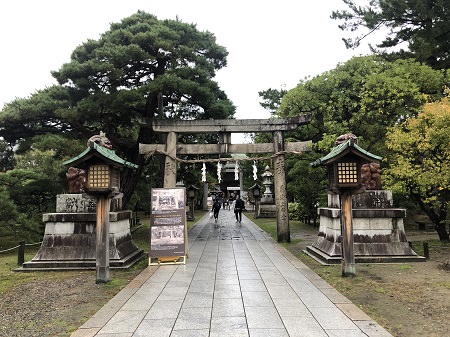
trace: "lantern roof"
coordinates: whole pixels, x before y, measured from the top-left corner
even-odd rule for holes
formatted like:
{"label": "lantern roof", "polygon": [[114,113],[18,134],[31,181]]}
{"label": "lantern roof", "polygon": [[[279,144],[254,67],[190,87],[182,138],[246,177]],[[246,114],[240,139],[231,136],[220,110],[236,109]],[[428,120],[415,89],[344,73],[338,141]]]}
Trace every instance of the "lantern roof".
{"label": "lantern roof", "polygon": [[352,138],[351,138],[346,141],[338,145],[332,149],[330,153],[323,157],[318,159],[310,164],[311,166],[316,167],[322,165],[326,165],[330,163],[334,162],[345,156],[349,154],[353,154],[368,162],[381,161],[382,157],[378,156],[367,151],[358,146]]}
{"label": "lantern roof", "polygon": [[81,153],[77,156],[62,163],[67,166],[75,166],[79,164],[84,163],[93,158],[98,158],[107,163],[114,166],[120,167],[124,166],[130,168],[138,168],[138,165],[132,163],[127,161],[116,155],[115,151],[101,146],[94,142],[91,142],[87,148]]}
{"label": "lantern roof", "polygon": [[196,187],[197,186],[191,185],[188,187],[188,191],[190,189],[199,191],[198,190],[200,189]]}

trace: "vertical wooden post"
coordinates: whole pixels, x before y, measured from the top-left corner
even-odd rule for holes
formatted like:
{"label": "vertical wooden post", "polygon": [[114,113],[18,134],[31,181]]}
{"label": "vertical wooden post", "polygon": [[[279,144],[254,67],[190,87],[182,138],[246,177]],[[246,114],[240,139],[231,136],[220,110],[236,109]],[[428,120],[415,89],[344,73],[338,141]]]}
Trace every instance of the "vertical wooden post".
{"label": "vertical wooden post", "polygon": [[429,259],[429,247],[428,242],[423,242],[423,246],[424,256],[426,259]]}
{"label": "vertical wooden post", "polygon": [[[290,234],[288,210],[286,191],[285,168],[285,154],[277,154],[274,160],[274,172],[275,170],[274,178],[275,198],[277,221],[277,238],[278,242],[286,243],[290,242]],[[282,131],[276,131],[273,133],[274,153],[284,151],[284,141]]]}
{"label": "vertical wooden post", "polygon": [[208,203],[207,205],[208,191],[208,184],[207,182],[203,182],[203,210],[209,210]]}
{"label": "vertical wooden post", "polygon": [[244,191],[243,176],[243,171],[241,170],[239,170],[239,186],[241,196],[242,194],[243,189]]}
{"label": "vertical wooden post", "polygon": [[353,236],[352,213],[352,195],[350,191],[345,191],[340,195],[341,203],[341,229],[342,239],[341,243],[342,251],[342,276],[356,276],[355,261],[353,246],[354,242]]}
{"label": "vertical wooden post", "polygon": [[108,194],[99,194],[97,198],[97,211],[96,234],[96,283],[107,283],[109,280],[109,216],[110,202],[111,200]]}
{"label": "vertical wooden post", "polygon": [[190,220],[195,220],[194,212],[194,208],[195,204],[194,202],[195,198],[193,197],[189,197],[190,204],[189,202],[190,210],[189,209],[190,216]]}
{"label": "vertical wooden post", "polygon": [[177,169],[176,166],[177,164],[175,159],[176,157],[177,135],[175,132],[169,132],[166,139],[166,151],[168,154],[165,158],[164,187],[165,188],[174,188],[176,185],[176,173]]}
{"label": "vertical wooden post", "polygon": [[18,255],[18,265],[21,266],[22,266],[24,262],[25,248],[25,241],[21,241],[19,242]]}

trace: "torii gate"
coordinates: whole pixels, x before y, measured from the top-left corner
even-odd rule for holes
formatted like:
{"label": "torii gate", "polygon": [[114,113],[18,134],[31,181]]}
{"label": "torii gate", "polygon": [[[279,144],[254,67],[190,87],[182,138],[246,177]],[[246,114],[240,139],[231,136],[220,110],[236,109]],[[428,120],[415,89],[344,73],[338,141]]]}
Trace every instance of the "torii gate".
{"label": "torii gate", "polygon": [[[177,154],[235,154],[258,153],[274,153],[274,186],[277,221],[277,236],[278,242],[290,242],[288,207],[286,192],[285,165],[285,153],[300,153],[310,150],[311,141],[303,142],[284,142],[283,131],[295,130],[298,126],[310,123],[312,115],[285,118],[255,119],[236,120],[232,119],[212,120],[152,120],[152,127],[155,133],[166,133],[166,144],[139,144],[139,154],[145,154],[156,152],[165,154],[164,188],[173,188],[176,184],[176,162]],[[247,144],[231,144],[231,133],[251,133],[254,132],[273,132],[273,143]],[[177,137],[178,133],[196,134],[200,133],[219,134],[219,144],[177,144]],[[141,120],[141,124],[150,124]]]}

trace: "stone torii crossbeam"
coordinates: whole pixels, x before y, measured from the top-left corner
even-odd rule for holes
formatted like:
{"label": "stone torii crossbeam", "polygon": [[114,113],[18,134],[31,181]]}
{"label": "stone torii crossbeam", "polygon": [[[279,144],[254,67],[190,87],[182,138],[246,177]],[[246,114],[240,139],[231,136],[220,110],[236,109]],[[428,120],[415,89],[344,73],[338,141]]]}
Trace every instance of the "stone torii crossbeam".
{"label": "stone torii crossbeam", "polygon": [[[277,212],[277,234],[278,242],[290,242],[289,218],[286,192],[285,153],[301,153],[309,150],[312,141],[302,142],[284,142],[283,132],[293,130],[299,126],[310,123],[312,115],[285,118],[253,119],[237,120],[233,119],[211,120],[155,120],[147,121],[142,119],[141,124],[152,126],[154,132],[166,134],[166,144],[139,144],[139,154],[146,154],[154,152],[162,153],[166,155],[165,159],[164,188],[173,188],[176,184],[176,162],[177,154],[220,154],[274,153],[274,178],[275,200]],[[231,133],[251,133],[254,132],[272,132],[274,143],[248,144],[231,144]],[[192,134],[219,134],[219,144],[178,144],[177,139],[179,133]]]}

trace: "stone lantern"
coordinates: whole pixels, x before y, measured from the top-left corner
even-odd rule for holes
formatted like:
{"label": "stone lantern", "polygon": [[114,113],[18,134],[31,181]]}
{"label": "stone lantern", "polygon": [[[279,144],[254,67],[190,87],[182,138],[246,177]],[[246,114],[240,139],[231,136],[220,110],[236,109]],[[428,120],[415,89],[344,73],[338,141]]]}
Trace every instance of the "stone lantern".
{"label": "stone lantern", "polygon": [[272,183],[273,185],[272,179],[274,175],[270,171],[270,167],[267,165],[265,168],[265,172],[261,175],[263,179],[263,184],[265,188],[264,194],[261,198],[261,203],[264,204],[274,204],[274,200],[273,193],[271,189]]}
{"label": "stone lantern", "polygon": [[187,190],[188,191],[189,205],[189,209],[188,220],[192,221],[195,220],[194,213],[194,201],[196,193],[199,189],[196,186],[190,185]]}
{"label": "stone lantern", "polygon": [[255,218],[257,218],[259,213],[259,200],[261,196],[261,187],[257,184],[255,184],[249,188],[251,191],[254,199],[255,205],[254,219]]}
{"label": "stone lantern", "polygon": [[371,162],[379,162],[382,158],[368,152],[357,145],[354,138],[350,138],[337,146],[327,155],[311,163],[314,167],[322,165],[326,165],[328,176],[328,187],[329,191],[340,195],[341,207],[341,215],[342,255],[342,276],[355,276],[355,260],[353,250],[352,200],[352,194],[357,193],[362,193],[364,188],[361,182],[361,164]]}
{"label": "stone lantern", "polygon": [[[111,199],[120,193],[120,168],[124,167],[137,168],[138,166],[126,161],[115,154],[111,148],[110,143],[102,132],[99,136],[94,136],[89,140],[87,149],[77,156],[63,163],[66,166],[76,167],[85,171],[87,175],[84,190],[87,193],[97,198],[96,246],[96,283],[105,283],[109,281],[109,214]],[[100,144],[108,144],[104,147]]]}

